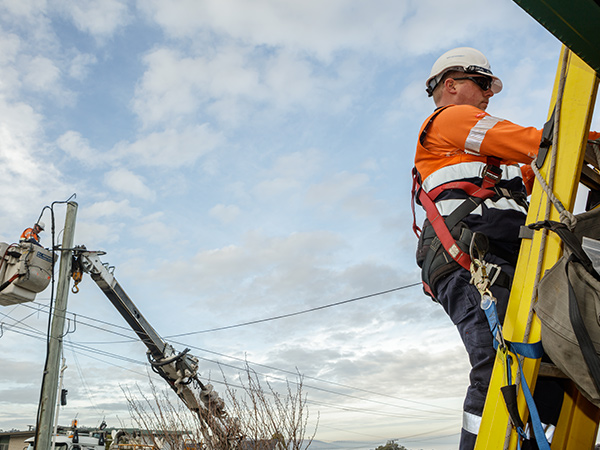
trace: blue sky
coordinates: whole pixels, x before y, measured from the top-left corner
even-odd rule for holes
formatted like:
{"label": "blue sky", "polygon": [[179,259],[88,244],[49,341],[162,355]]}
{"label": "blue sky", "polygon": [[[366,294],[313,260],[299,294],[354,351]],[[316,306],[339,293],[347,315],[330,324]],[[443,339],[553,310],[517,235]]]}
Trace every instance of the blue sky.
{"label": "blue sky", "polygon": [[[201,376],[220,378],[218,362],[240,366],[244,358],[275,382],[297,370],[305,376],[312,428],[320,415],[316,438],[325,441],[365,441],[365,449],[393,439],[410,448],[455,448],[458,437],[469,363],[456,332],[441,310],[415,287],[287,318],[214,332],[198,332],[302,311],[415,283],[420,279],[414,260],[416,240],[411,230],[410,173],[418,128],[434,106],[423,90],[431,65],[442,52],[457,46],[473,46],[484,52],[506,88],[490,102],[489,113],[525,125],[541,127],[546,117],[560,49],[560,43],[510,0],[461,0],[448,4],[432,1],[248,1],[4,0],[0,11],[0,181],[5,206],[0,209],[0,241],[14,242],[48,205],[76,194],[78,209],[75,243],[107,252],[105,260],[116,267],[116,277],[162,336],[195,333],[172,339],[201,357]],[[95,425],[105,417],[110,426],[129,420],[121,387],[147,383],[144,348],[134,340],[111,334],[112,326],[90,327],[99,321],[125,325],[88,277],[69,299],[69,311],[79,317],[65,349],[69,404],[60,414],[64,424],[77,414],[82,424]],[[32,304],[0,309],[4,333],[0,340],[0,429],[34,424],[45,349],[43,339],[50,293],[45,290]],[[55,209],[57,231],[64,225],[64,206]],[[78,343],[109,354],[70,349]],[[51,246],[49,226],[41,243]],[[224,367],[230,379],[237,372]],[[47,208],[42,219],[51,222]]]}

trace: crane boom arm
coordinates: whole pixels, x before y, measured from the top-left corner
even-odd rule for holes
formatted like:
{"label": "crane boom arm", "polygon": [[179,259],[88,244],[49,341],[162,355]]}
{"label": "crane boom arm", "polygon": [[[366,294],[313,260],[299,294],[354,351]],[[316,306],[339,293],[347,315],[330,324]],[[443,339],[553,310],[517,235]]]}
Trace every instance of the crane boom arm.
{"label": "crane boom arm", "polygon": [[107,266],[103,265],[97,253],[83,253],[85,263],[84,264],[91,277],[128,324],[147,347],[152,356],[158,359],[164,357],[165,352],[167,345],[153,328],[147,321],[120,285]]}
{"label": "crane boom arm", "polygon": [[147,356],[153,370],[165,380],[189,409],[197,414],[203,426],[202,430],[205,440],[213,444],[212,448],[232,449],[237,447],[241,437],[237,420],[230,418],[226,412],[224,402],[213,389],[210,384],[203,384],[198,377],[198,358],[190,354],[188,348],[179,353],[169,344],[164,341],[144,317],[113,275],[113,269],[101,261],[99,252],[88,251],[85,247],[76,247],[73,253],[73,273],[80,273],[76,278],[80,279],[83,272],[87,272],[109,300],[148,349]]}

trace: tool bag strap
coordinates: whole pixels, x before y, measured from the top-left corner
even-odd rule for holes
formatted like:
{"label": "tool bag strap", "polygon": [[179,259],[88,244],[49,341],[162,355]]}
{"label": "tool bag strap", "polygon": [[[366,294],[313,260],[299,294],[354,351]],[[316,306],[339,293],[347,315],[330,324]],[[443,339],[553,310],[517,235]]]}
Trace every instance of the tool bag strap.
{"label": "tool bag strap", "polygon": [[538,222],[528,225],[529,229],[538,230],[544,228],[554,232],[558,235],[569,250],[575,257],[575,261],[581,263],[587,272],[598,278],[598,274],[596,272],[590,259],[583,249],[580,242],[573,232],[571,232],[567,226],[560,222],[546,220],[544,221]]}
{"label": "tool bag strap", "polygon": [[582,317],[579,301],[571,283],[569,275],[569,264],[575,262],[580,263],[588,273],[597,278],[598,276],[589,257],[585,252],[576,236],[570,231],[566,225],[559,222],[551,221],[538,222],[528,226],[533,229],[546,228],[556,233],[571,252],[565,265],[565,268],[568,284],[569,318],[583,356],[596,388],[600,393],[600,360]]}
{"label": "tool bag strap", "polygon": [[569,278],[569,263],[575,260],[574,254],[571,254],[565,266],[565,270],[567,275],[569,298],[569,315],[572,326],[580,348],[593,380],[596,388],[600,393],[600,360],[582,317],[579,302]]}

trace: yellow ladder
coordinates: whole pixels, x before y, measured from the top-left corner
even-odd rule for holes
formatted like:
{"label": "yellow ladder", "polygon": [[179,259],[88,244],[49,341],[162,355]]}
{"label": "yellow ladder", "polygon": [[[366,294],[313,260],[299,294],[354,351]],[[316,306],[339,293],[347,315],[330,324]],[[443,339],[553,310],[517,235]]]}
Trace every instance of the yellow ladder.
{"label": "yellow ladder", "polygon": [[[561,105],[553,192],[569,212],[573,208],[582,170],[591,118],[597,93],[598,81],[595,71],[574,54],[563,47],[554,87],[550,111],[552,112],[556,103],[561,79],[561,73],[565,73],[564,86]],[[504,336],[508,341],[524,342],[527,331],[542,240],[542,231],[536,231],[532,239],[526,239],[522,242],[504,325]],[[570,450],[593,449],[600,419],[600,410],[587,401],[572,384],[565,398],[551,447],[555,450],[562,449]],[[500,388],[506,384],[505,368],[501,357],[497,355],[475,449],[516,449],[518,436],[510,422]],[[536,181],[532,194],[530,207],[526,224],[544,220],[547,208],[547,196]],[[540,276],[558,260],[562,252],[560,239],[553,233],[548,233],[545,241]],[[533,393],[539,369],[539,360],[524,359],[523,370],[529,386]],[[528,342],[540,341],[540,323],[533,312],[533,318],[530,323]],[[525,423],[527,418],[526,401],[520,388],[517,405]],[[539,172],[548,180],[550,154]],[[513,355],[512,380],[516,380],[518,366]],[[550,213],[550,220],[560,221],[558,212],[552,207]]]}

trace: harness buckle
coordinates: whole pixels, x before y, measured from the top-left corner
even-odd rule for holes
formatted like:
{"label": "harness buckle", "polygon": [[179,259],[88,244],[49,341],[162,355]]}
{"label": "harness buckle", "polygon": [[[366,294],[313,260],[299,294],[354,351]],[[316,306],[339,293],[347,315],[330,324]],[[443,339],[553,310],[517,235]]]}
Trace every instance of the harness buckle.
{"label": "harness buckle", "polygon": [[487,163],[482,170],[481,177],[486,181],[492,185],[497,184],[501,180],[502,174],[502,169],[497,165]]}

